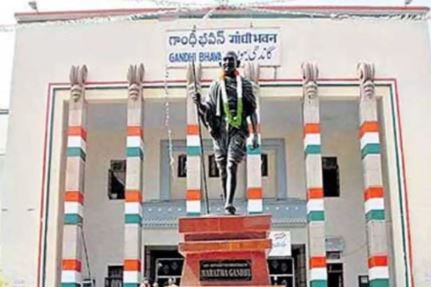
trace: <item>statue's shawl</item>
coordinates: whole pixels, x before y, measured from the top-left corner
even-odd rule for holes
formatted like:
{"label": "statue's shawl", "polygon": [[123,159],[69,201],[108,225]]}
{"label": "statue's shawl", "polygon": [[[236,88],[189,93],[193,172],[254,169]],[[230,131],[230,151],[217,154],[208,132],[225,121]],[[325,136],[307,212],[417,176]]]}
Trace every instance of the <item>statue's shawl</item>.
{"label": "statue's shawl", "polygon": [[[212,136],[216,136],[221,133],[220,129],[226,125],[222,99],[221,81],[219,80],[213,82],[210,86],[208,93],[203,102],[206,108],[206,112],[204,118],[205,123],[209,128]],[[243,121],[240,127],[244,132],[248,134],[248,131],[246,118],[254,113],[256,109],[256,98],[253,92],[252,82],[244,78],[241,78],[242,82],[243,104]],[[233,96],[237,99],[236,80],[226,78],[225,83],[227,96],[229,98]]]}

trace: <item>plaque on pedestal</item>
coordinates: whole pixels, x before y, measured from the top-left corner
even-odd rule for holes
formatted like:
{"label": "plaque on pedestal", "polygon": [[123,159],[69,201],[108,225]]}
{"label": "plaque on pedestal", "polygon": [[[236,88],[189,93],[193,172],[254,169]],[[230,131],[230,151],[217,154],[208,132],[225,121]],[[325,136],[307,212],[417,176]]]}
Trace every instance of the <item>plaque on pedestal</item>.
{"label": "plaque on pedestal", "polygon": [[181,283],[182,287],[198,286],[270,286],[270,281],[267,263],[267,256],[271,246],[271,241],[268,237],[271,226],[271,215],[252,215],[250,216],[220,216],[188,217],[179,219],[179,230],[181,237],[181,241],[179,245],[179,251],[185,258],[182,274]]}

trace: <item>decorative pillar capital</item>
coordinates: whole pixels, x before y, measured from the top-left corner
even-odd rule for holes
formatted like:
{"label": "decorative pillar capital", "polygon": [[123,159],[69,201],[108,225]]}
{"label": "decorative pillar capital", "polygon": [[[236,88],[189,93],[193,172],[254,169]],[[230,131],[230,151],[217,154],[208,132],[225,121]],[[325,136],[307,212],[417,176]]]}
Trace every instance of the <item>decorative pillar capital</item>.
{"label": "decorative pillar capital", "polygon": [[87,80],[88,70],[86,65],[82,65],[84,66],[73,66],[71,67],[69,77],[71,86],[70,90],[71,94],[71,99],[75,102],[76,102],[83,96],[84,92],[84,88],[86,80]]}
{"label": "decorative pillar capital", "polygon": [[357,64],[357,68],[358,75],[360,82],[361,94],[361,98],[366,97],[364,98],[372,99],[375,95],[375,84],[374,86],[375,71],[374,64],[370,63],[366,63],[365,62]]}
{"label": "decorative pillar capital", "polygon": [[143,64],[142,63],[138,65],[130,65],[128,71],[127,76],[128,84],[128,95],[131,100],[136,101],[138,98],[140,94],[140,90],[141,90],[144,79],[145,69]]}
{"label": "decorative pillar capital", "polygon": [[301,65],[301,66],[303,77],[303,82],[304,96],[311,100],[316,98],[318,94],[317,91],[318,87],[317,82],[318,74],[318,70],[317,65],[313,63],[306,62]]}

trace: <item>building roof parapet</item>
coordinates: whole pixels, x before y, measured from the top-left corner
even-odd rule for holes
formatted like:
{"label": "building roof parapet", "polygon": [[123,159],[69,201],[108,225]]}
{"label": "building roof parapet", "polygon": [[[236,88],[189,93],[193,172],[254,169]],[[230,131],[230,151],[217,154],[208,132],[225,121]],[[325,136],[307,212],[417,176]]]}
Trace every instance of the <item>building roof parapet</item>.
{"label": "building roof parapet", "polygon": [[360,17],[382,17],[395,16],[406,17],[414,19],[426,16],[431,8],[420,6],[404,6],[400,7],[392,6],[265,6],[237,7],[224,7],[222,6],[215,9],[213,7],[194,9],[160,8],[124,9],[91,10],[69,11],[29,12],[15,14],[16,21],[21,24],[36,22],[67,21],[96,18],[111,17],[130,17],[130,20],[149,19],[158,19],[171,16],[179,18],[201,18],[208,14],[208,18],[314,18],[343,18],[351,16]]}

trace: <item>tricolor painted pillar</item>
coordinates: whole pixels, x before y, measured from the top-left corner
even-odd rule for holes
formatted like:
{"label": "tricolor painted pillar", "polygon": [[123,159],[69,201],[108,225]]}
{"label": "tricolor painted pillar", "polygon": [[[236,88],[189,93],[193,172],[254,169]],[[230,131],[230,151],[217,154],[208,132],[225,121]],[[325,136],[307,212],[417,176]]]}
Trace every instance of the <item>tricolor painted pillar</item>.
{"label": "tricolor painted pillar", "polygon": [[377,111],[377,102],[375,94],[374,77],[375,73],[373,64],[361,63],[358,66],[358,71],[360,83],[360,106],[359,104],[360,124],[359,135],[364,178],[364,191],[365,213],[367,229],[368,257],[368,263],[369,281],[371,287],[385,287],[389,286],[389,278],[386,228],[384,199],[384,191],[382,178],[381,157],[381,147],[379,137],[379,127]]}
{"label": "tricolor painted pillar", "polygon": [[82,280],[82,251],[83,245],[82,239],[83,217],[84,195],[84,185],[86,154],[86,141],[87,137],[86,126],[86,121],[87,103],[85,99],[85,83],[87,76],[87,69],[85,65],[81,67],[77,66],[72,66],[70,73],[71,91],[70,89],[71,97],[69,101],[69,112],[67,136],[66,182],[64,198],[64,218],[62,248],[61,287],[76,287],[81,286]]}
{"label": "tricolor painted pillar", "polygon": [[325,216],[321,156],[320,123],[320,117],[317,78],[318,78],[318,70],[316,65],[308,63],[302,64],[303,80],[303,114],[304,146],[306,175],[307,203],[307,212],[309,267],[309,277],[310,287],[327,287],[327,282],[326,252],[325,243]]}
{"label": "tricolor painted pillar", "polygon": [[252,147],[253,131],[250,120],[248,118],[248,125],[250,134],[247,140],[247,158],[246,162],[247,178],[247,212],[250,214],[259,214],[263,212],[263,192],[262,185],[261,162],[261,144],[260,121],[260,114],[259,93],[260,91],[258,82],[259,80],[259,68],[258,63],[246,62],[244,68],[244,77],[250,80],[253,86],[253,92],[256,98],[257,108],[256,112],[257,116],[257,126],[259,141],[259,148],[253,149]]}
{"label": "tricolor painted pillar", "polygon": [[186,140],[187,165],[186,192],[186,209],[187,215],[195,216],[201,214],[201,197],[202,193],[201,182],[202,175],[201,166],[201,143],[199,137],[199,131],[197,109],[192,99],[192,96],[195,92],[195,88],[200,92],[201,87],[200,83],[201,67],[200,63],[194,65],[195,73],[193,73],[193,66],[190,62],[187,68],[187,88],[186,101],[187,117]]}
{"label": "tricolor painted pillar", "polygon": [[143,138],[143,104],[142,87],[144,75],[144,67],[142,63],[139,66],[131,65],[128,71],[128,84],[127,117],[127,145],[126,152],[127,158],[124,215],[125,224],[124,243],[124,262],[123,287],[138,287],[142,279],[141,269],[142,271],[142,227],[143,211],[142,207],[143,195],[143,159],[144,155]]}

